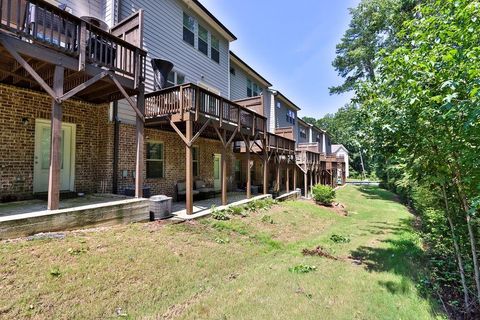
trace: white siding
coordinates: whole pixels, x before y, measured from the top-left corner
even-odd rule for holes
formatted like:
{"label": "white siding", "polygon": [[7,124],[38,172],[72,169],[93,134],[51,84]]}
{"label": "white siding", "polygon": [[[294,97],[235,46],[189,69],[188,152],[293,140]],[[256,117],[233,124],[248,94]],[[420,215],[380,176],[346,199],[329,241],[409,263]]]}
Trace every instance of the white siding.
{"label": "white siding", "polygon": [[[200,19],[183,5],[179,0],[121,0],[119,11],[119,21],[140,9],[144,8],[144,49],[148,51],[146,82],[146,92],[153,91],[153,73],[150,62],[150,58],[159,58],[171,61],[174,65],[174,70],[186,75],[186,82],[196,83],[200,81],[219,90],[221,95],[228,98],[229,94],[229,42],[214,31],[207,23]],[[183,11],[194,17],[220,41],[220,64],[214,61],[187,43],[183,41]],[[122,122],[135,123],[135,114],[127,104],[119,102],[119,116]]]}

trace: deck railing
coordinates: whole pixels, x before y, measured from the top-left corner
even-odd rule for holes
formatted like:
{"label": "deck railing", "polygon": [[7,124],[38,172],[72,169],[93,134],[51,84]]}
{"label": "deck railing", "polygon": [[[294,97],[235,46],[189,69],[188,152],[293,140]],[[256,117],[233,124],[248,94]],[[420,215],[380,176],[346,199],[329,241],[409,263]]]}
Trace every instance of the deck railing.
{"label": "deck railing", "polygon": [[169,116],[176,114],[182,116],[188,113],[193,114],[196,118],[201,115],[219,122],[222,124],[228,124],[238,126],[243,129],[265,132],[266,124],[266,118],[234,102],[228,100],[199,86],[192,84],[185,84],[149,93],[145,95],[145,114],[146,118],[153,118]]}
{"label": "deck railing", "polygon": [[321,162],[324,153],[320,153],[307,150],[299,150],[297,149],[296,155],[297,163],[301,164],[312,165],[319,165]]}
{"label": "deck railing", "polygon": [[279,150],[282,150],[290,152],[295,152],[295,140],[292,140],[276,134],[273,134],[269,133],[268,136],[268,146],[271,148],[275,148]]}
{"label": "deck railing", "polygon": [[88,63],[107,68],[127,77],[138,79],[145,77],[146,57],[146,51],[103,30],[43,0],[0,0],[0,29],[7,31],[26,41],[30,41],[65,53],[79,59],[79,69],[81,69]]}

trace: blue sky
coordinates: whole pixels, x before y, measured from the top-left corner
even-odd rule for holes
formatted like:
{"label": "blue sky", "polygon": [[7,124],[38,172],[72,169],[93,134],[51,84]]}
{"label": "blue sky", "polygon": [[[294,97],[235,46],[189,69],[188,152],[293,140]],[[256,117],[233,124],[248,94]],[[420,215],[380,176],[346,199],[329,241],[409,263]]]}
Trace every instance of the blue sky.
{"label": "blue sky", "polygon": [[275,89],[279,90],[298,105],[302,109],[300,116],[312,116],[318,118],[327,113],[333,113],[349,101],[350,94],[330,96],[328,87],[342,83],[331,64],[335,56],[335,47],[348,26],[349,20],[348,8],[355,7],[360,0],[298,0],[293,2],[274,0],[200,0],[204,5],[237,36],[238,40],[232,42],[231,49],[253,68],[273,84]]}

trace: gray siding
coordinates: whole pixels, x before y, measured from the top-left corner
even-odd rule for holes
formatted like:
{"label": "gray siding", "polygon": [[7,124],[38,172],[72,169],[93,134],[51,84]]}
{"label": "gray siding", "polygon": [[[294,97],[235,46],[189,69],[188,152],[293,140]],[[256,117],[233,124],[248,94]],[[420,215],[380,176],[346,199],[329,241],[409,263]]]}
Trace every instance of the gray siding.
{"label": "gray siding", "polygon": [[[305,126],[299,122],[297,125],[296,135],[295,140],[296,138],[297,143],[308,143],[309,141],[309,127],[307,126]],[[305,138],[301,137],[300,133],[300,129],[304,129],[306,134],[306,136]]]}
{"label": "gray siding", "polygon": [[[121,0],[119,11],[119,21],[140,9],[144,9],[144,49],[148,51],[146,83],[146,92],[153,91],[153,74],[150,63],[150,58],[162,58],[170,61],[175,65],[174,70],[184,74],[186,82],[196,83],[200,81],[219,90],[222,96],[228,97],[229,93],[229,42],[218,34],[206,23],[190,11],[178,0]],[[220,41],[220,63],[217,63],[187,43],[183,41],[183,11],[194,17]],[[119,102],[119,116],[122,122],[135,123],[135,114],[125,102]]]}
{"label": "gray siding", "polygon": [[261,88],[263,93],[265,93],[267,88],[261,85],[251,77],[248,76],[237,64],[231,63],[230,67],[235,69],[235,75],[230,74],[230,100],[238,100],[248,98],[247,93],[247,83],[248,79],[257,84]]}
{"label": "gray siding", "polygon": [[[294,110],[290,108],[282,101],[277,97],[275,97],[275,128],[288,127],[295,126],[296,129],[297,127],[297,111]],[[291,110],[294,112],[295,116],[295,125],[294,125],[286,120],[287,110]],[[278,103],[280,103],[280,108],[278,107]]]}

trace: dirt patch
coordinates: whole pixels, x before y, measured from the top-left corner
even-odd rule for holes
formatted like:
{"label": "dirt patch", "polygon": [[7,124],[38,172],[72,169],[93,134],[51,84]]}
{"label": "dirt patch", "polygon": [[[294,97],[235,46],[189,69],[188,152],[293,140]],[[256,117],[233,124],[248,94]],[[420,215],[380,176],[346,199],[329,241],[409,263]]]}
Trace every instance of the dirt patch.
{"label": "dirt patch", "polygon": [[314,249],[303,249],[302,252],[303,255],[314,256],[319,256],[327,258],[333,260],[339,260],[338,258],[330,254],[324,250],[321,246],[318,246]]}

